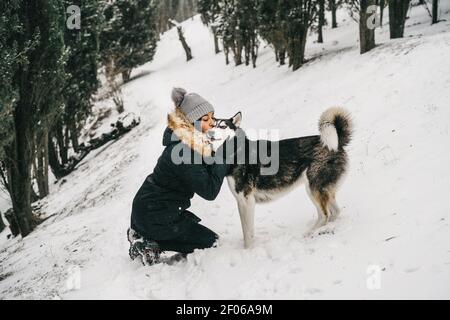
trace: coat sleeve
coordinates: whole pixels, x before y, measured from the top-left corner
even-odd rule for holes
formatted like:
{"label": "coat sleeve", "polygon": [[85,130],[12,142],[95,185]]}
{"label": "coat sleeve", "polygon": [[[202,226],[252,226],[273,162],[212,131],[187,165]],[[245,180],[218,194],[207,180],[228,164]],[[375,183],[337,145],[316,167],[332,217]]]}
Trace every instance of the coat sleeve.
{"label": "coat sleeve", "polygon": [[223,180],[227,173],[230,165],[224,164],[215,164],[206,166],[201,164],[186,164],[183,170],[183,175],[186,179],[186,183],[191,186],[192,191],[200,196],[206,200],[214,200],[217,196],[220,190]]}

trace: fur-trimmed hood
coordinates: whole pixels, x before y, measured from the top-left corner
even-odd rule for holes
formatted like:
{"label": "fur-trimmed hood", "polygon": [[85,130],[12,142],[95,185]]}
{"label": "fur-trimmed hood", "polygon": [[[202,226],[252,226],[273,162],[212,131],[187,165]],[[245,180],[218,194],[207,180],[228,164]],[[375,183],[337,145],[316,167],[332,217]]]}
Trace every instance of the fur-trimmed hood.
{"label": "fur-trimmed hood", "polygon": [[[210,157],[212,154],[212,146],[205,134],[200,131],[195,129],[194,125],[190,122],[179,108],[176,108],[175,111],[168,114],[168,127],[179,139],[183,143],[193,150],[205,157]],[[170,140],[168,141],[173,141],[171,138],[166,136],[167,131],[165,134],[164,141]]]}

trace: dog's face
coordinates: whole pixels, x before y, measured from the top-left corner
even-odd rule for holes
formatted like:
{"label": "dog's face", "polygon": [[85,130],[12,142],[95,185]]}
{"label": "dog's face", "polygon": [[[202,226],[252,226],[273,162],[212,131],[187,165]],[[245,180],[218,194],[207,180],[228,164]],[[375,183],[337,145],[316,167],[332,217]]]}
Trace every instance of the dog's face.
{"label": "dog's face", "polygon": [[217,151],[218,148],[223,144],[226,139],[231,138],[235,136],[235,132],[240,126],[242,118],[241,112],[237,112],[232,118],[226,119],[217,119],[216,117],[216,122],[214,128],[208,130],[206,134],[212,145],[213,151]]}

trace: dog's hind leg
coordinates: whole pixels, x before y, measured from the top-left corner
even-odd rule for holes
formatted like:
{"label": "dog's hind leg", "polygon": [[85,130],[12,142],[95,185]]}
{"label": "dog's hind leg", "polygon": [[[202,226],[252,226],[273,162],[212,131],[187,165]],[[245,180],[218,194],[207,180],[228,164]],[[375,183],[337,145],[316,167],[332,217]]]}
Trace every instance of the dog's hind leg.
{"label": "dog's hind leg", "polygon": [[312,190],[308,183],[306,183],[306,187],[307,193],[315,206],[317,210],[318,218],[315,224],[307,234],[307,235],[311,235],[315,230],[327,224],[330,218],[329,203],[330,197],[327,192],[323,192]]}
{"label": "dog's hind leg", "polygon": [[238,201],[238,206],[241,222],[243,232],[244,242],[244,248],[248,248],[252,246],[254,235],[254,219],[255,199],[253,195],[249,195],[246,197],[239,197],[237,203]]}
{"label": "dog's hind leg", "polygon": [[329,204],[330,214],[330,221],[334,221],[339,215],[340,213],[340,209],[336,201],[335,194],[336,193],[333,193],[330,200]]}

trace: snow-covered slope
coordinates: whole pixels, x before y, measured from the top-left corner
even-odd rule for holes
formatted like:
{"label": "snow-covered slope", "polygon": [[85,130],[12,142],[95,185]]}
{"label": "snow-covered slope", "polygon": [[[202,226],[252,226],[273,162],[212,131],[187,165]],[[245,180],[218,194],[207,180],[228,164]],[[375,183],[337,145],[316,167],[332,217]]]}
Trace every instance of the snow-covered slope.
{"label": "snow-covered slope", "polygon": [[[426,11],[420,7],[413,7],[404,39],[388,40],[388,25],[377,31],[378,48],[361,56],[357,44],[358,26],[344,12],[340,13],[339,29],[325,29],[325,44],[313,43],[316,34],[309,39],[307,54],[312,60],[296,72],[277,66],[270,48],[261,46],[256,69],[244,66],[225,66],[223,54],[214,55],[212,37],[197,17],[182,24],[195,59],[187,63],[174,29],[162,36],[154,61],[134,71],[133,75],[144,74],[123,88],[125,107],[141,115],[142,124],[128,134],[91,155],[61,184],[52,185],[52,194],[44,201],[43,212],[54,215],[23,240],[19,238],[6,241],[6,232],[1,233],[0,270],[0,298],[28,298],[49,299],[98,298],[153,299],[176,298],[286,298],[290,299],[339,298],[450,298],[450,205],[447,198],[450,187],[450,152],[448,147],[450,135],[450,8],[444,8],[441,17],[448,20],[431,27]],[[212,102],[219,117],[230,116],[239,110],[243,112],[243,127],[249,129],[278,129],[281,138],[317,134],[317,122],[321,112],[330,106],[340,105],[351,111],[357,129],[349,147],[350,169],[337,197],[343,212],[340,218],[328,226],[329,233],[311,238],[302,237],[317,217],[303,187],[274,202],[256,207],[256,240],[253,248],[244,251],[237,207],[226,183],[217,199],[211,203],[195,196],[191,210],[203,219],[203,223],[221,236],[218,248],[196,251],[184,264],[144,267],[129,260],[125,231],[128,226],[133,196],[153,168],[162,149],[161,141],[167,112],[171,109],[170,91],[173,86],[182,86],[203,96]]]}

